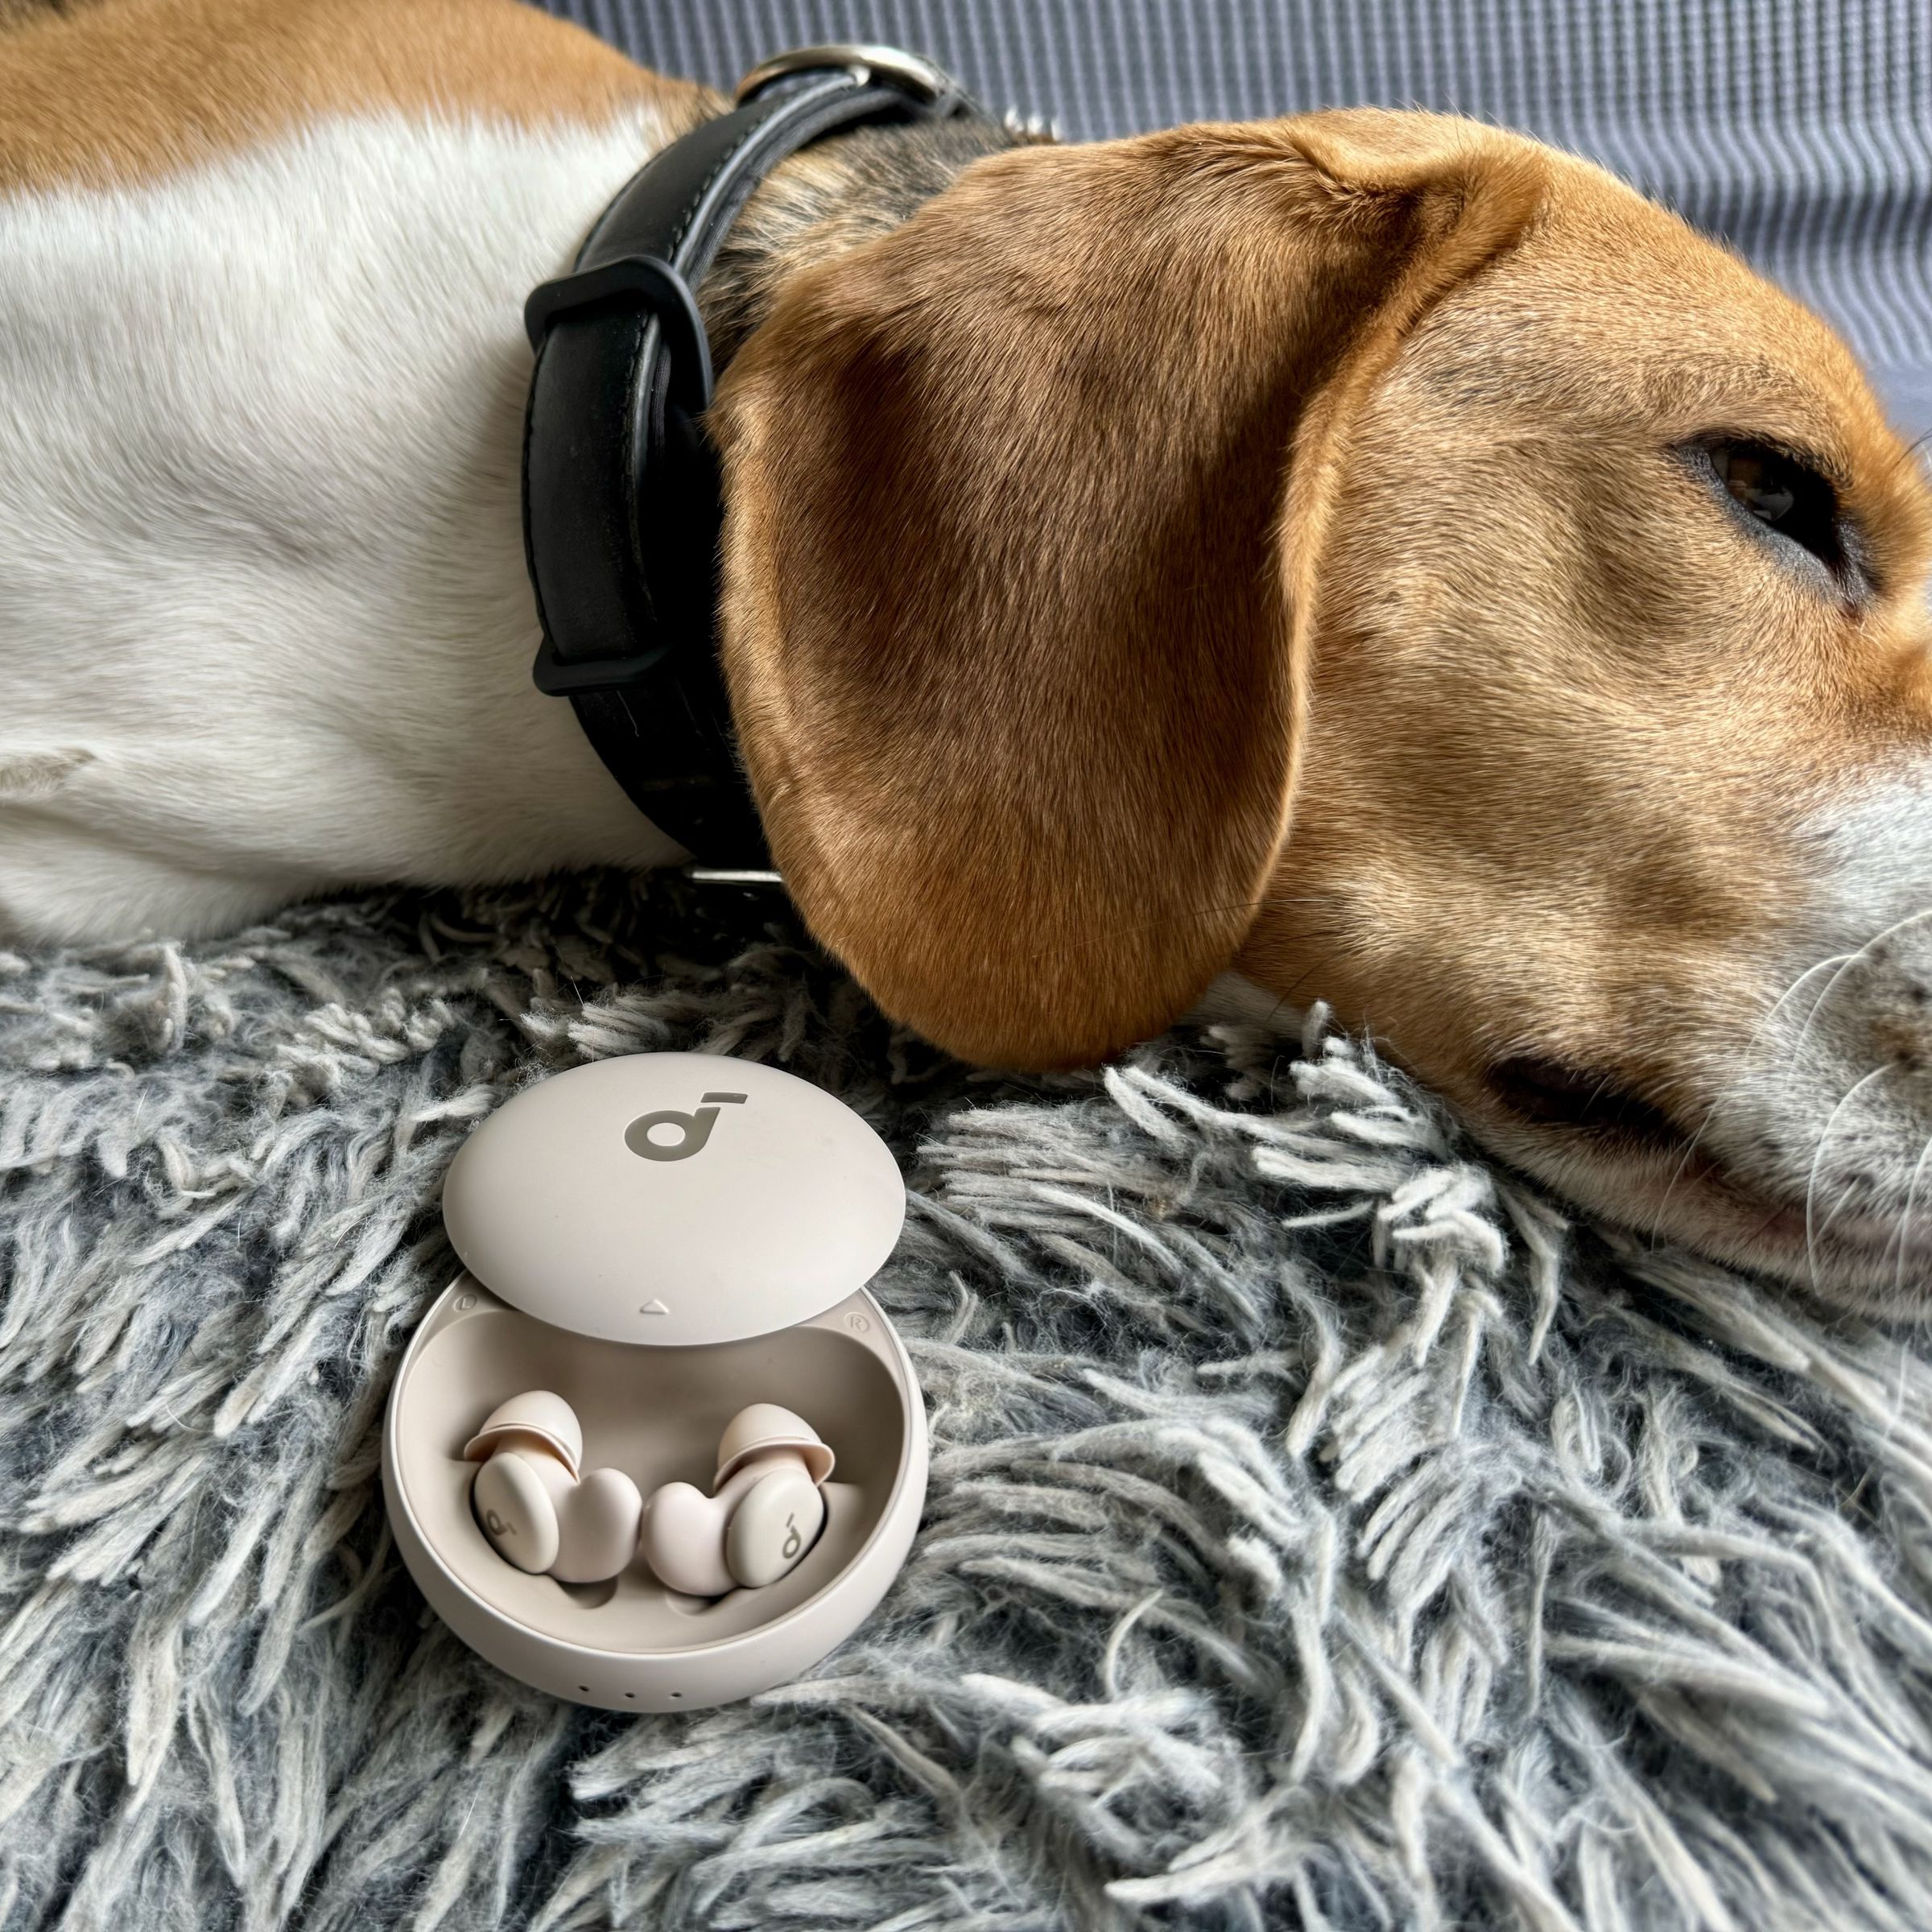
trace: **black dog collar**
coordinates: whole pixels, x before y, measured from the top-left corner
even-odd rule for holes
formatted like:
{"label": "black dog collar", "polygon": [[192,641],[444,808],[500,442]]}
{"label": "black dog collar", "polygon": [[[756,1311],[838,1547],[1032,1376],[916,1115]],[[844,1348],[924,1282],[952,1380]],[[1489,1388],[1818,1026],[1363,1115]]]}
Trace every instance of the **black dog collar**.
{"label": "black dog collar", "polygon": [[595,225],[568,277],[538,287],[526,300],[526,325],[535,355],[522,450],[525,551],[544,637],[533,671],[539,690],[569,698],[594,749],[638,807],[705,867],[773,875],[759,820],[737,754],[716,637],[721,506],[716,463],[700,425],[713,382],[708,341],[694,292],[752,191],[779,162],[825,134],[864,123],[919,121],[972,111],[955,83],[928,62],[865,45],[799,49],[755,68],[739,86],[736,107],[661,151],[618,194]]}

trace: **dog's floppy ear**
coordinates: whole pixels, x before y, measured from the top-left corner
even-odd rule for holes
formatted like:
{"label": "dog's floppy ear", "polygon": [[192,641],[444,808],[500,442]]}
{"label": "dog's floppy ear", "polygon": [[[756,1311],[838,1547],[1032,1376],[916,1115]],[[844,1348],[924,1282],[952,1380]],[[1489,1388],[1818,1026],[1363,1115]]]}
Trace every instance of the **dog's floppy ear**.
{"label": "dog's floppy ear", "polygon": [[1301,635],[1331,476],[1344,457],[1351,397],[1372,385],[1418,316],[1521,231],[1543,179],[1533,147],[1468,122],[1362,111],[1257,126],[1199,127],[1091,147],[1026,147],[981,161],[900,229],[796,276],[730,370],[712,423],[727,464],[724,650],[737,726],[776,860],[806,920],[890,1013],[963,1057],[1014,1067],[1086,1063],[1160,1030],[1192,1002],[1241,942],[1286,832],[1305,703]]}

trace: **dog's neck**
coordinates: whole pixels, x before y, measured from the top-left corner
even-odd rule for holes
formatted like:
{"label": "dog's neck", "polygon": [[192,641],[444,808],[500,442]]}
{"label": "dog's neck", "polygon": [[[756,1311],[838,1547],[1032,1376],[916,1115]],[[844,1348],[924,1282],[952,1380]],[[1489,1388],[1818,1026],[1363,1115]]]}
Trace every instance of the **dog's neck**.
{"label": "dog's neck", "polygon": [[[646,868],[677,855],[601,764],[568,704],[533,685],[537,621],[522,544],[518,462],[530,365],[517,321],[527,290],[566,266],[598,212],[644,156],[724,104],[697,93],[568,129],[342,116],[153,185],[117,191],[113,220],[131,240],[102,267],[98,208],[76,196],[0,208],[0,239],[16,229],[0,310],[25,348],[0,405],[0,463],[25,574],[0,570],[0,634],[10,640],[9,707],[0,732],[0,939],[89,940],[143,927],[183,934],[230,930],[305,894],[370,881],[479,882],[595,865]],[[996,127],[855,131],[793,159],[765,184],[703,291],[720,362],[729,360],[793,275],[902,221],[1003,138]],[[73,349],[100,318],[167,311],[138,371]],[[69,458],[76,447],[95,452],[78,528]],[[76,712],[76,666],[105,694],[96,709]],[[73,341],[31,326],[47,313],[78,317]],[[68,555],[74,567],[47,596],[45,559]],[[319,273],[315,237],[338,237]]]}
{"label": "dog's neck", "polygon": [[[861,128],[819,142],[784,162],[753,194],[697,291],[716,369],[721,376],[742,345],[766,317],[790,278],[894,229],[947,187],[974,161],[1011,145],[1015,137],[997,124],[975,119]],[[691,568],[703,569],[704,559],[691,558]],[[650,829],[640,817],[636,830]]]}

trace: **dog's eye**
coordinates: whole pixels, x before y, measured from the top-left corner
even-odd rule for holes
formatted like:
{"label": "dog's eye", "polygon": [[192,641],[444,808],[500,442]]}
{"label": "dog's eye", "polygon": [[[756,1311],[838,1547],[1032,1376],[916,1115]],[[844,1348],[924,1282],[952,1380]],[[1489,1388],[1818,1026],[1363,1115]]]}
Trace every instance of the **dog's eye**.
{"label": "dog's eye", "polygon": [[1716,484],[1740,511],[1773,535],[1801,547],[1837,575],[1846,570],[1847,558],[1836,491],[1824,476],[1794,456],[1765,444],[1748,440],[1715,439],[1698,447]]}

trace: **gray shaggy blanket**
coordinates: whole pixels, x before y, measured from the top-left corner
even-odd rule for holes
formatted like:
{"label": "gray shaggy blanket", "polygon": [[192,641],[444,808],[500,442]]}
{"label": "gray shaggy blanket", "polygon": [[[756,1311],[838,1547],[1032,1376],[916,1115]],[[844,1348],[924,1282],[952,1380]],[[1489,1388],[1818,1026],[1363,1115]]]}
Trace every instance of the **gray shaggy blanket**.
{"label": "gray shaggy blanket", "polygon": [[[1820,1314],[1683,1257],[1579,1229],[1469,1149],[1438,1107],[1349,1040],[1213,1029],[1169,1038],[1102,1075],[1026,1084],[969,1075],[894,1030],[766,905],[596,877],[506,894],[321,905],[228,942],[2,962],[0,1407],[0,1922],[9,1927],[753,1927],[993,1932],[1090,1927],[1900,1927],[1932,1925],[1932,1375],[1913,1337]],[[893,1141],[914,1191],[907,1235],[878,1288],[910,1342],[932,1415],[931,1501],[911,1562],[876,1620],[803,1682],[737,1709],[629,1719],[559,1706],[493,1673],[427,1615],[384,1530],[377,1423],[398,1350],[454,1267],[437,1220],[439,1178],[467,1131],[521,1083],[586,1058],[669,1046],[770,1059],[843,1094]]]}

